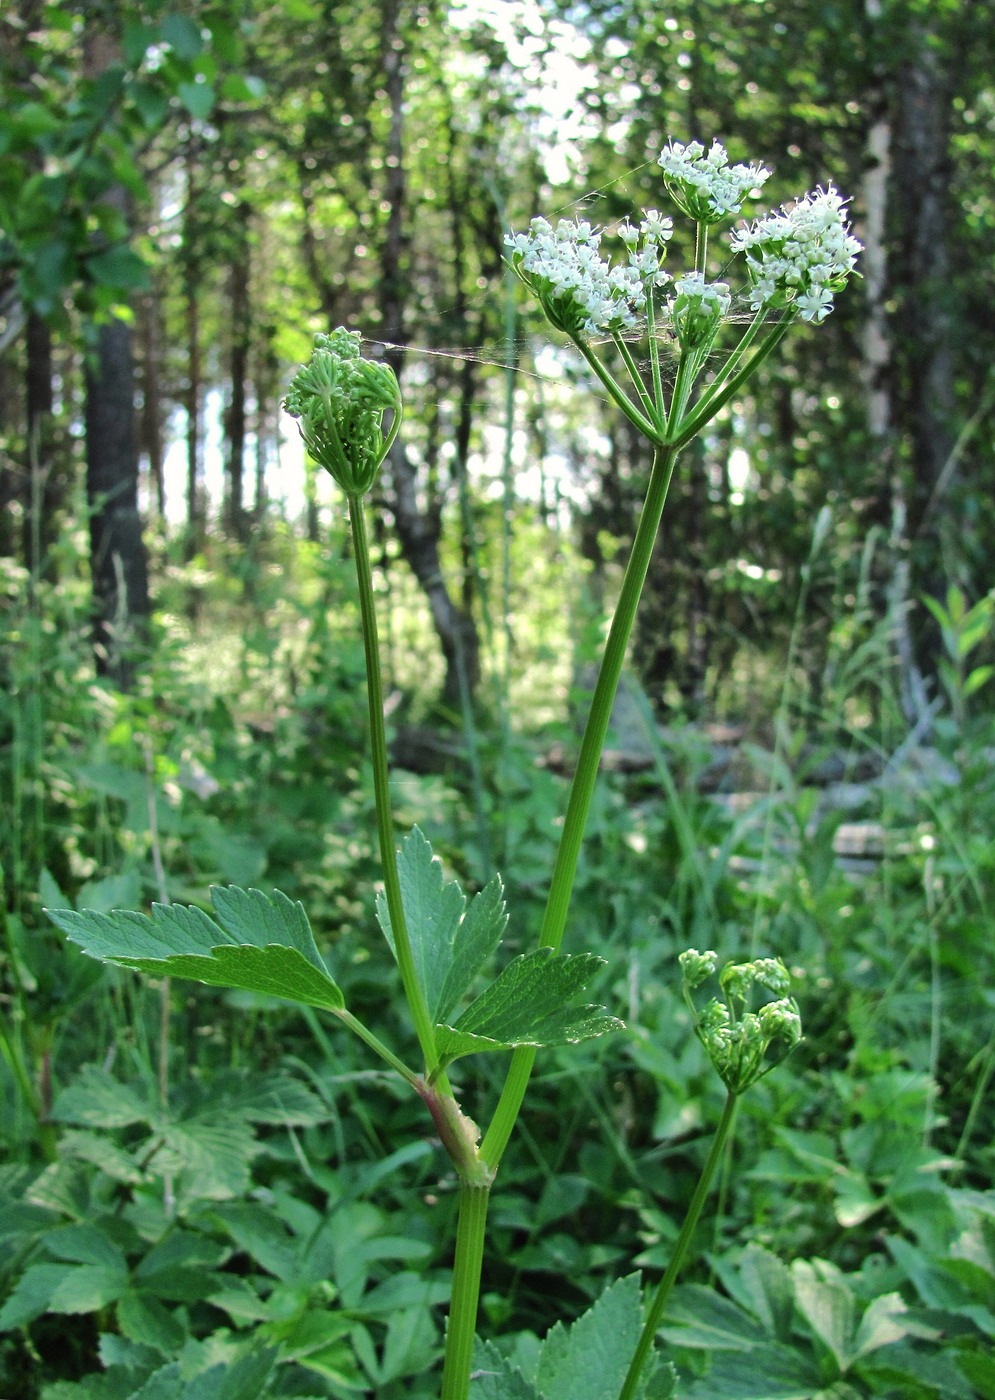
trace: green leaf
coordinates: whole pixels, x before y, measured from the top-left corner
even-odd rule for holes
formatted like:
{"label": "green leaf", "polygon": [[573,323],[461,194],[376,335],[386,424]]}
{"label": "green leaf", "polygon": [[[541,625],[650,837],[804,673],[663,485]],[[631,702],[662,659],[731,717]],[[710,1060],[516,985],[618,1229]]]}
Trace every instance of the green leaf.
{"label": "green leaf", "polygon": [[163,123],[169,108],[169,100],[167,94],[157,85],[146,80],[137,80],[131,85],[130,92],[136,108],[145,126],[150,129],[155,129]]}
{"label": "green leaf", "polygon": [[762,1336],[756,1319],[738,1305],[705,1286],[692,1284],[683,1286],[676,1291],[667,1313],[667,1336],[677,1344],[698,1349],[744,1352],[752,1350]]}
{"label": "green leaf", "polygon": [[151,1122],[156,1111],[145,1097],[131,1086],[123,1084],[106,1074],[97,1065],[86,1065],[73,1082],[60,1092],[53,1107],[51,1117],[57,1121],[111,1129],[124,1127],[141,1122]]}
{"label": "green leaf", "polygon": [[221,94],[225,101],[231,103],[258,103],[266,96],[266,85],[261,79],[253,75],[230,73],[222,79]]}
{"label": "green leaf", "polygon": [[798,1353],[780,1345],[771,1343],[760,1346],[751,1354],[719,1352],[713,1357],[711,1367],[703,1379],[682,1384],[678,1392],[680,1400],[753,1400],[810,1400],[822,1393],[818,1371]]}
{"label": "green leaf", "polygon": [[845,1371],[851,1360],[850,1347],[854,1324],[854,1298],[839,1271],[825,1260],[794,1260],[791,1270],[794,1281],[797,1306],[813,1331],[828,1347],[841,1371]]}
{"label": "green leaf", "polygon": [[187,1339],[187,1333],[175,1314],[171,1312],[156,1298],[129,1291],[117,1303],[117,1319],[120,1332],[133,1342],[152,1347],[164,1356],[176,1355]]}
{"label": "green leaf", "polygon": [[101,1264],[80,1265],[63,1271],[62,1279],[52,1292],[49,1302],[49,1311],[68,1314],[81,1314],[95,1311],[120,1298],[127,1290],[129,1285],[127,1268]]}
{"label": "green leaf", "polygon": [[739,1272],[743,1284],[748,1293],[751,1306],[767,1332],[782,1342],[790,1341],[792,1316],[794,1308],[794,1291],[789,1270],[776,1256],[756,1245],[750,1245],[745,1250],[741,1260]]}
{"label": "green leaf", "polygon": [[182,104],[193,117],[202,120],[207,118],[214,106],[216,95],[214,86],[207,82],[180,82],[177,87],[177,94]]}
{"label": "green leaf", "polygon": [[161,24],[160,31],[163,42],[169,45],[177,56],[190,61],[198,55],[203,47],[203,39],[200,28],[193,20],[182,14],[174,12],[166,15]]}
{"label": "green leaf", "polygon": [[151,284],[148,266],[138,253],[127,247],[121,246],[86,255],[84,267],[92,280],[120,290],[146,289]]}
{"label": "green leaf", "polygon": [[138,1185],[146,1178],[136,1159],[128,1152],[120,1148],[103,1133],[69,1130],[61,1135],[59,1145],[60,1158],[67,1161],[74,1158],[93,1164],[113,1180],[132,1186]]}
{"label": "green leaf", "polygon": [[472,1400],[541,1400],[534,1386],[522,1376],[521,1372],[502,1356],[492,1344],[486,1343],[475,1350],[474,1367],[469,1393]]}
{"label": "green leaf", "polygon": [[446,1021],[469,988],[473,980],[497,949],[508,922],[502,880],[496,875],[472,900],[456,934],[452,951],[452,960],[440,993],[438,1008],[430,1014],[439,1021]]}
{"label": "green leaf", "polygon": [[605,961],[592,954],[558,955],[547,947],[516,957],[451,1026],[436,1026],[436,1043],[441,1058],[447,1063],[458,1056],[481,1051],[511,1048],[518,1045],[551,1046],[569,1044],[624,1028],[624,1024],[597,1006],[571,1006]]}
{"label": "green leaf", "polygon": [[0,1332],[9,1331],[27,1324],[48,1310],[54,1292],[65,1278],[68,1271],[64,1263],[32,1264],[20,1278],[0,1312]]}
{"label": "green leaf", "polygon": [[[502,883],[497,876],[471,901],[468,911],[464,894],[456,881],[444,882],[442,867],[425,836],[416,825],[406,837],[398,857],[398,872],[405,918],[416,972],[432,1021],[446,1021],[473,980],[496,949],[507,925]],[[376,903],[378,920],[388,942],[397,956],[386,896],[380,891]]]}
{"label": "green leaf", "polygon": [[[441,863],[434,857],[431,845],[416,825],[405,839],[397,859],[397,866],[406,925],[416,974],[432,1020],[436,1019],[441,993],[453,958],[453,943],[465,906],[465,897],[456,881],[444,882]],[[378,921],[396,958],[395,940],[385,893],[380,890],[376,902]]]}
{"label": "green leaf", "polygon": [[900,1340],[916,1329],[910,1326],[906,1305],[899,1294],[894,1292],[874,1298],[865,1311],[858,1328],[854,1342],[854,1356],[858,1357]]}
{"label": "green leaf", "polygon": [[541,1344],[536,1378],[536,1388],[546,1400],[603,1400],[604,1396],[617,1395],[623,1383],[642,1330],[642,1313],[639,1275],[634,1274],[617,1281],[606,1290],[590,1309],[568,1328],[557,1322]]}
{"label": "green leaf", "polygon": [[97,1226],[90,1224],[72,1224],[48,1232],[44,1240],[44,1247],[54,1258],[73,1263],[105,1266],[120,1272],[127,1269],[126,1259],[120,1248]]}
{"label": "green leaf", "polygon": [[121,910],[106,914],[65,910],[47,911],[52,921],[90,956],[157,976],[187,977],[204,983],[274,996],[336,1012],[345,1006],[342,993],[330,976],[318,952],[303,908],[276,891],[270,898],[258,890],[212,889],[212,899],[221,927],[195,907],[153,905],[151,916]]}

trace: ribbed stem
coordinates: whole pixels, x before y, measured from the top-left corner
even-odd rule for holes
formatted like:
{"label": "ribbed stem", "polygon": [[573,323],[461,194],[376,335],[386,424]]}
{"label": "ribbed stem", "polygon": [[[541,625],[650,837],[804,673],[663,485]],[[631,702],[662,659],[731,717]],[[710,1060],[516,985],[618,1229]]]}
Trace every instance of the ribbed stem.
{"label": "ribbed stem", "polygon": [[486,1222],[490,1191],[488,1187],[460,1182],[459,1204],[451,1305],[447,1327],[441,1396],[441,1400],[467,1400],[469,1387],[480,1285]]}
{"label": "ribbed stem", "polygon": [[[647,493],[603,657],[570,794],[540,936],[540,945],[558,950],[563,938],[586,824],[614,702],[641,593],[645,581],[677,455],[676,448],[656,448]],[[525,1046],[515,1051],[496,1112],[479,1151],[487,1165],[496,1168],[509,1139],[529,1081],[536,1050]]]}
{"label": "ribbed stem", "polygon": [[438,1067],[433,1027],[415,969],[403,906],[397,863],[389,787],[389,770],[383,708],[383,691],[369,549],[362,495],[350,493],[348,499],[354,547],[365,654],[376,817],[385,894],[400,974],[428,1074],[434,1074]]}
{"label": "ribbed stem", "polygon": [[708,1194],[715,1171],[721,1159],[725,1144],[733,1119],[737,1095],[729,1093],[714,1137],[672,1254],[663,1276],[660,1281],[618,1400],[633,1400],[643,1369],[652,1349],[656,1334],[663,1316],[666,1303],[682,1267]]}

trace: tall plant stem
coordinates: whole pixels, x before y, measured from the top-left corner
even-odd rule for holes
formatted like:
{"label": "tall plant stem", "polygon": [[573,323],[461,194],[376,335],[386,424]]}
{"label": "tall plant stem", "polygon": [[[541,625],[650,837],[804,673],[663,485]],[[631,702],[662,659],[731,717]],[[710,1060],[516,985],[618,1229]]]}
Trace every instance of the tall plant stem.
{"label": "tall plant stem", "polygon": [[[433,1074],[438,1070],[438,1059],[430,1016],[416,973],[402,902],[390,801],[388,764],[377,624],[373,593],[370,556],[362,495],[350,493],[348,499],[358,583],[365,654],[376,816],[385,894],[401,978],[428,1073]],[[443,1075],[438,1077],[440,1087],[446,1088]]]}
{"label": "tall plant stem", "polygon": [[[615,698],[641,592],[643,588],[677,456],[677,448],[656,447],[648,490],[608,637],[572,785],[540,935],[540,945],[558,950],[563,938],[586,824]],[[481,1145],[480,1155],[489,1166],[496,1169],[510,1137],[530,1078],[536,1050],[526,1047],[516,1051],[493,1119]]]}
{"label": "tall plant stem", "polygon": [[466,1400],[469,1388],[490,1187],[460,1181],[459,1204],[451,1304],[447,1326],[445,1354],[442,1381],[441,1400]]}
{"label": "tall plant stem", "polygon": [[633,1400],[643,1369],[652,1349],[656,1334],[663,1316],[666,1303],[682,1268],[717,1167],[722,1157],[728,1135],[733,1122],[737,1096],[729,1092],[719,1123],[677,1240],[666,1269],[661,1279],[648,1314],[635,1352],[620,1393],[619,1400]]}

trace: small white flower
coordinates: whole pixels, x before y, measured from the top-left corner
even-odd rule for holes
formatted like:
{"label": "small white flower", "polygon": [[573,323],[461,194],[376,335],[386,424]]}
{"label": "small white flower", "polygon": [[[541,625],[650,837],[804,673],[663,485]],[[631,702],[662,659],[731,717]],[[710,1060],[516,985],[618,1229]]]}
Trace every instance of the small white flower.
{"label": "small white flower", "polygon": [[771,171],[759,164],[730,166],[726,150],[719,141],[714,141],[708,153],[697,140],[687,144],[671,140],[658,159],[669,191],[680,208],[695,220],[713,223],[739,211],[746,196],[769,178]]}
{"label": "small white flower", "polygon": [[642,232],[626,220],[617,231],[628,252],[628,263],[613,267],[599,251],[602,232],[585,221],[561,220],[555,228],[544,218],[534,218],[527,234],[509,234],[505,240],[513,267],[537,297],[552,323],[571,336],[610,334],[634,329],[646,307],[647,291],[668,279],[660,266],[662,250],[656,242],[646,241]]}
{"label": "small white flower", "polygon": [[668,217],[662,216],[657,210],[647,210],[640,224],[639,230],[644,242],[659,245],[663,245],[673,237],[673,221]]}
{"label": "small white flower", "polygon": [[756,311],[768,305],[779,310],[793,304],[803,319],[820,323],[832,309],[833,293],[843,288],[862,246],[849,232],[844,200],[831,185],[827,190],[817,189],[789,208],[768,215],[733,234],[732,248],[745,254],[752,283],[751,304]]}

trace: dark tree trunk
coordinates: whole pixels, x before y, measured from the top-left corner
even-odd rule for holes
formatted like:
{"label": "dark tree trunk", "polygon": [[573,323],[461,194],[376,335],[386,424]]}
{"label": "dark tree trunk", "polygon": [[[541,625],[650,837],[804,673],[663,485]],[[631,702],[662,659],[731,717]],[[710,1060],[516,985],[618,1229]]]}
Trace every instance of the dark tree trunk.
{"label": "dark tree trunk", "polygon": [[184,265],[184,283],[187,381],[184,402],[186,414],[186,530],[185,553],[188,560],[194,557],[203,547],[206,530],[206,504],[203,485],[201,402],[202,387],[201,340],[199,308],[200,279],[195,227],[196,187],[196,155],[191,142],[186,150],[186,206],[183,237],[186,254]]}
{"label": "dark tree trunk", "polygon": [[34,312],[28,315],[26,331],[27,356],[26,375],[27,478],[29,485],[24,522],[23,556],[33,575],[54,580],[52,548],[58,537],[57,515],[66,483],[56,479],[52,435],[53,394],[52,389],[52,341],[49,325]]}
{"label": "dark tree trunk", "polygon": [[122,689],[129,688],[147,645],[149,608],[147,562],[137,502],[137,456],[135,446],[134,384],[131,331],[122,321],[113,320],[96,329],[93,360],[87,368],[85,421],[88,507],[90,515],[91,561],[95,611],[94,645],[98,672],[112,679]]}
{"label": "dark tree trunk", "polygon": [[227,448],[227,463],[226,524],[232,538],[244,543],[246,532],[246,519],[244,505],[245,440],[246,434],[246,386],[249,370],[250,322],[250,258],[247,227],[250,211],[247,205],[241,204],[237,209],[236,242],[230,273],[230,314],[231,320],[230,371],[231,397],[225,417]]}
{"label": "dark tree trunk", "polygon": [[949,236],[952,169],[950,150],[950,80],[931,34],[912,24],[910,42],[915,48],[899,75],[894,154],[894,191],[901,218],[900,274],[904,289],[900,318],[906,361],[906,414],[912,448],[913,474],[910,526],[916,533],[939,485],[955,440],[954,362],[949,294],[951,261]]}
{"label": "dark tree trunk", "polygon": [[[391,504],[404,557],[426,595],[446,666],[441,702],[446,709],[458,711],[464,687],[472,694],[479,677],[479,638],[473,616],[459,607],[447,587],[440,559],[441,513],[435,504],[420,509],[416,468],[399,436],[389,457],[393,489]],[[404,344],[404,308],[406,296],[404,219],[406,210],[406,185],[403,142],[404,52],[398,31],[400,0],[382,0],[382,48],[385,83],[391,115],[386,166],[385,200],[389,210],[381,260],[381,310],[384,339],[396,347]],[[387,358],[400,379],[404,357],[403,350],[393,348]]]}
{"label": "dark tree trunk", "polygon": [[160,520],[165,519],[166,509],[162,405],[160,371],[160,296],[158,292],[143,298],[141,322],[142,344],[141,386],[142,390],[141,443],[148,462],[150,489]]}

